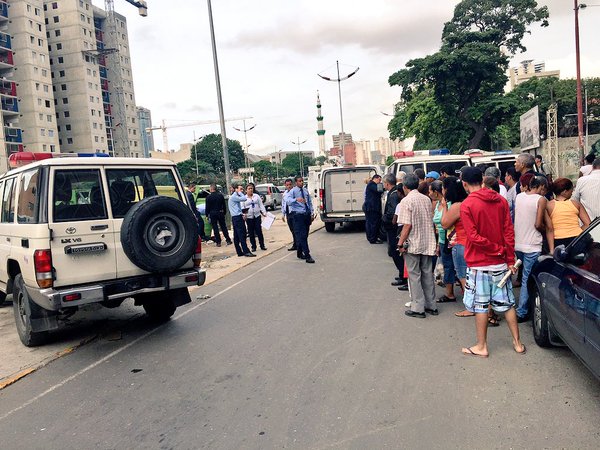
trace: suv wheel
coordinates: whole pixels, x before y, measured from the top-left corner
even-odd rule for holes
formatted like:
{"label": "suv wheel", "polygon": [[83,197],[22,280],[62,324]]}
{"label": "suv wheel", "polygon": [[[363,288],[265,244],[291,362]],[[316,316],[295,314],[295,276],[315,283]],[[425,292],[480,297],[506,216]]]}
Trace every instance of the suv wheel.
{"label": "suv wheel", "polygon": [[7,295],[5,293],[1,292],[0,293],[0,307],[4,306],[6,303]]}
{"label": "suv wheel", "polygon": [[325,222],[325,227],[326,231],[330,233],[334,232],[335,228],[335,222]]}
{"label": "suv wheel", "polygon": [[15,277],[13,295],[13,309],[16,326],[19,337],[22,343],[28,347],[38,346],[47,342],[48,338],[48,332],[34,332],[31,325],[32,313],[36,313],[36,316],[43,315],[44,311],[32,301],[29,297],[21,275],[20,273]]}
{"label": "suv wheel", "polygon": [[543,300],[536,285],[534,285],[530,290],[530,294],[533,300],[533,318],[532,323],[534,338],[537,344],[542,347],[552,347],[549,334],[549,325],[546,311],[543,302]]}
{"label": "suv wheel", "polygon": [[135,265],[149,272],[168,272],[178,269],[190,260],[196,248],[198,237],[198,226],[195,216],[189,207],[182,202],[173,198],[162,196],[154,196],[142,200],[132,207],[125,217],[121,229],[121,241],[124,252]]}

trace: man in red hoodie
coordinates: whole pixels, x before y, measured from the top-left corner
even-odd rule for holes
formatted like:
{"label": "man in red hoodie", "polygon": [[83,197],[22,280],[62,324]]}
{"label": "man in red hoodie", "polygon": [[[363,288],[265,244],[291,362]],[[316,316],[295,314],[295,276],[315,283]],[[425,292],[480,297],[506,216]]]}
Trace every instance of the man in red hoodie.
{"label": "man in red hoodie", "polygon": [[513,339],[513,349],[520,354],[524,354],[526,350],[520,339],[516,313],[514,308],[515,300],[510,279],[502,288],[497,285],[509,269],[515,275],[514,232],[507,201],[494,191],[482,188],[483,174],[478,168],[468,167],[462,174],[463,185],[469,196],[461,203],[460,214],[467,237],[465,249],[465,259],[468,267],[466,285],[463,301],[467,310],[474,312],[476,317],[477,344],[471,347],[463,348],[462,353],[469,356],[488,357],[487,339],[488,309],[490,305],[495,312],[503,312]]}

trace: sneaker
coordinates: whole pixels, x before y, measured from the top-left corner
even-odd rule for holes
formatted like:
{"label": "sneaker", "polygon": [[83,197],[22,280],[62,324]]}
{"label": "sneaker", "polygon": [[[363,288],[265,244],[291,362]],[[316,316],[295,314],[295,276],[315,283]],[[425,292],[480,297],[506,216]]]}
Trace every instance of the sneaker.
{"label": "sneaker", "polygon": [[435,309],[425,308],[425,312],[431,315],[435,315],[435,316],[439,315],[439,312],[437,308]]}
{"label": "sneaker", "polygon": [[306,263],[310,263],[311,264],[315,263],[315,260],[309,255],[310,256],[306,257]]}
{"label": "sneaker", "polygon": [[403,291],[408,291],[409,289],[408,284],[403,284],[398,287],[398,290]]}
{"label": "sneaker", "polygon": [[405,310],[405,315],[410,317],[417,318],[426,318],[425,312],[421,313],[417,312],[414,312],[410,310],[406,311]]}
{"label": "sneaker", "polygon": [[261,250],[265,251],[268,249],[264,246],[260,247],[261,249]]}
{"label": "sneaker", "polygon": [[405,307],[408,308],[412,307],[411,306],[411,302],[407,302],[406,304],[405,302]]}

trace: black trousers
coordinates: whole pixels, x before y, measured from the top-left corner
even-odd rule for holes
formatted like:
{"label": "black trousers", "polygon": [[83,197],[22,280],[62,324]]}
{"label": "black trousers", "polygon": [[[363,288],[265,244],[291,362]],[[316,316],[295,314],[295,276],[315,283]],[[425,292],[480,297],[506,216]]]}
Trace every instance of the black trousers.
{"label": "black trousers", "polygon": [[310,252],[308,244],[308,234],[311,223],[311,214],[305,214],[293,213],[289,216],[293,217],[293,223],[294,233],[296,241],[297,247],[297,251],[298,255],[303,255],[307,257],[310,255]]}
{"label": "black trousers", "polygon": [[395,228],[390,230],[386,230],[387,237],[388,251],[388,255],[392,258],[395,265],[399,272],[398,276],[404,280],[404,259],[403,255],[398,252],[397,246],[398,238],[397,233],[398,231],[396,226]]}
{"label": "black trousers", "polygon": [[245,254],[250,252],[246,242],[246,236],[247,234],[245,222],[241,214],[237,216],[233,216],[232,219],[234,239],[234,243],[236,251],[238,256],[242,256]]}
{"label": "black trousers", "polygon": [[381,213],[368,211],[365,214],[366,221],[365,225],[366,237],[369,242],[373,243],[377,240],[379,236],[379,232],[381,224]]}
{"label": "black trousers", "polygon": [[264,248],[265,246],[261,223],[262,223],[261,216],[254,218],[247,218],[246,223],[248,231],[249,238],[251,245],[251,250],[255,251],[257,247],[256,244],[256,238],[258,238],[260,248]]}
{"label": "black trousers", "polygon": [[210,215],[210,222],[213,230],[215,242],[220,245],[221,239],[219,226],[227,242],[231,242],[231,241],[225,220],[225,215],[222,211],[214,214],[212,212]]}
{"label": "black trousers", "polygon": [[287,224],[291,234],[292,234],[293,240],[293,244],[292,248],[297,248],[297,244],[296,237],[294,232],[293,223],[293,216],[289,214],[286,217]]}

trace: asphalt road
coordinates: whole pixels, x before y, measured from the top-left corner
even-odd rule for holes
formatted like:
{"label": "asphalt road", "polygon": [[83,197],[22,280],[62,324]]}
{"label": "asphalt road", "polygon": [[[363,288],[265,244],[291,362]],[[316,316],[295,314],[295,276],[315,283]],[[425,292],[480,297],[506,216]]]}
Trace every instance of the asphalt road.
{"label": "asphalt road", "polygon": [[336,448],[598,448],[599,436],[600,384],[567,349],[544,350],[536,347],[528,327],[523,332],[527,355],[515,354],[506,325],[490,330],[490,358],[486,360],[461,356],[460,347],[474,343],[474,321],[452,316],[460,305],[442,305],[440,316],[419,320],[403,316],[407,295],[389,286],[395,271],[382,246],[369,245],[360,232],[345,231],[328,234],[322,229],[310,238],[316,263],[311,266],[295,258],[294,252],[280,251],[195,292],[212,296],[177,311],[175,319],[157,328],[142,317],[125,324],[121,341],[98,340],[57,361],[0,392],[0,447],[7,449],[170,449],[221,448],[225,449],[284,448],[313,449]]}

